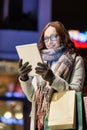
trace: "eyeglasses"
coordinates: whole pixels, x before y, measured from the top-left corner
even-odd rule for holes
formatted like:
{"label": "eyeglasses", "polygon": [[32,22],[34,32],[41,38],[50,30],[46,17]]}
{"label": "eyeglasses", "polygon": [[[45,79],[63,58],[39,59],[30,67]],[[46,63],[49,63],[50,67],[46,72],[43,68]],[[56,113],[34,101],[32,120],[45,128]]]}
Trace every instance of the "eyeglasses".
{"label": "eyeglasses", "polygon": [[49,37],[44,37],[44,42],[48,42],[50,38],[51,41],[55,41],[56,40],[58,35],[56,34],[54,34]]}

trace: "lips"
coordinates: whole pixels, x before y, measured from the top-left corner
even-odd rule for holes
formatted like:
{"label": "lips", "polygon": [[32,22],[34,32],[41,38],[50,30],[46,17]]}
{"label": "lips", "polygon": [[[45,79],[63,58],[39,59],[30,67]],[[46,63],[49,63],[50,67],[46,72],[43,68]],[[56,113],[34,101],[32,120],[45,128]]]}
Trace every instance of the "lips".
{"label": "lips", "polygon": [[54,48],[56,46],[53,44],[49,45],[48,44],[48,48]]}

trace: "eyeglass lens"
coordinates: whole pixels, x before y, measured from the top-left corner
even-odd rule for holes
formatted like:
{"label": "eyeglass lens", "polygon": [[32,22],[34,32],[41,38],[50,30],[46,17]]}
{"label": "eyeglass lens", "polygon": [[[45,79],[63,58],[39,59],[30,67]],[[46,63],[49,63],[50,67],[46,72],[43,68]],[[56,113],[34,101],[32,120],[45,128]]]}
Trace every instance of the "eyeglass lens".
{"label": "eyeglass lens", "polygon": [[56,35],[52,35],[49,37],[44,37],[44,41],[46,42],[50,40],[49,39],[52,41],[56,40],[57,36],[57,33]]}

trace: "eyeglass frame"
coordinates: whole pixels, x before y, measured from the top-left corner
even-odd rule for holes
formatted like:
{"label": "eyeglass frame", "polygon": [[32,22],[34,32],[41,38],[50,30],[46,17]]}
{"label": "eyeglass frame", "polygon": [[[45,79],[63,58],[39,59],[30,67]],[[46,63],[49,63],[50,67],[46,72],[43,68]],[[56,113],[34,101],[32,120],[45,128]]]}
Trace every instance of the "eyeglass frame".
{"label": "eyeglass frame", "polygon": [[[55,41],[57,38],[58,34],[52,34],[52,35],[48,37],[44,37],[43,41],[46,42],[48,42],[50,38],[51,41]],[[53,39],[52,40],[52,38],[53,38]]]}

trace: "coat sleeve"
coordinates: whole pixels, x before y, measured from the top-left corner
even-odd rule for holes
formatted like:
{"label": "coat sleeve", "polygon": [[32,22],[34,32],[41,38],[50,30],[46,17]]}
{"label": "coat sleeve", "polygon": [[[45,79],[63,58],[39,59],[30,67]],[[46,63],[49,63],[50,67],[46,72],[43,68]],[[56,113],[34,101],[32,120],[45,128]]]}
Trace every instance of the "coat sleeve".
{"label": "coat sleeve", "polygon": [[19,81],[22,89],[27,98],[30,102],[33,102],[35,99],[35,89],[32,84],[30,80],[25,81],[21,81],[19,76]]}
{"label": "coat sleeve", "polygon": [[83,87],[84,83],[85,75],[85,71],[83,58],[81,56],[77,56],[75,61],[74,66],[69,78],[69,81],[67,81],[58,76],[57,75],[51,86],[53,88],[58,91],[68,90],[70,86],[70,90],[71,89],[78,91],[81,91]]}

